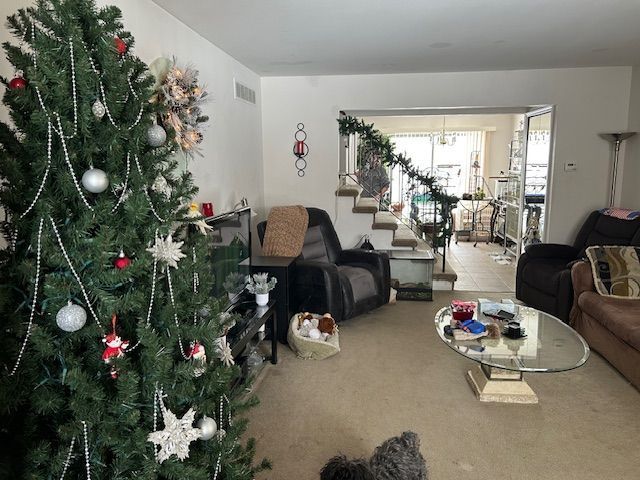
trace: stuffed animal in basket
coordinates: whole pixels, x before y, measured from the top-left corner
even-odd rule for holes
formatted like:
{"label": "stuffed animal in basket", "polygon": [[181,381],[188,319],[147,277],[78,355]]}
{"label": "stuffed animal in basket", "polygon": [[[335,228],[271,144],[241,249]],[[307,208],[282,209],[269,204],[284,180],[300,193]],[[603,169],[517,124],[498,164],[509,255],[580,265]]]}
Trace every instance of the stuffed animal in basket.
{"label": "stuffed animal in basket", "polygon": [[404,432],[400,437],[392,437],[376,448],[370,460],[362,459],[349,460],[343,455],[339,455],[330,459],[320,472],[320,480],[428,480],[428,475],[426,463],[420,451],[420,441],[418,435],[413,432]]}
{"label": "stuffed animal in basket", "polygon": [[326,341],[327,337],[334,335],[337,331],[337,326],[335,320],[332,318],[330,313],[325,313],[323,317],[317,318],[312,314],[308,312],[303,313],[298,315],[298,324],[299,332],[301,336],[313,339]]}

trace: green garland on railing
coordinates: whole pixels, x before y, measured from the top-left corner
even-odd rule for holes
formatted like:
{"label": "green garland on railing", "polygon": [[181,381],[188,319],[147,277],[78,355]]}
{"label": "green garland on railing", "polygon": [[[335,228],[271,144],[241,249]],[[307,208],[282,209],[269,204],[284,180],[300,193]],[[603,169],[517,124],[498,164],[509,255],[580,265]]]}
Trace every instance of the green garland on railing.
{"label": "green garland on railing", "polygon": [[367,150],[378,155],[384,165],[391,167],[401,165],[407,176],[419,184],[425,186],[434,201],[440,203],[445,203],[452,207],[459,201],[458,197],[452,195],[448,195],[438,183],[436,178],[430,175],[423,173],[413,165],[411,159],[405,156],[401,153],[397,154],[394,151],[395,145],[387,136],[374,128],[374,124],[367,124],[363,121],[351,116],[346,116],[338,120],[339,126],[339,133],[344,136],[352,134],[358,134],[366,146]]}

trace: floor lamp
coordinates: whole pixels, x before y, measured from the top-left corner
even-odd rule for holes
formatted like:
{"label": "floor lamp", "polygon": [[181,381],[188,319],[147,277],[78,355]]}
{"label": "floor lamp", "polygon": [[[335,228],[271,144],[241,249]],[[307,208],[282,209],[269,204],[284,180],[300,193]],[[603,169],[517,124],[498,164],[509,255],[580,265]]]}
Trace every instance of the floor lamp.
{"label": "floor lamp", "polygon": [[620,147],[623,141],[635,135],[637,132],[617,132],[615,133],[601,133],[600,136],[611,143],[614,148],[614,158],[611,177],[611,185],[609,201],[609,207],[614,207],[617,178],[617,172],[619,160],[619,155]]}

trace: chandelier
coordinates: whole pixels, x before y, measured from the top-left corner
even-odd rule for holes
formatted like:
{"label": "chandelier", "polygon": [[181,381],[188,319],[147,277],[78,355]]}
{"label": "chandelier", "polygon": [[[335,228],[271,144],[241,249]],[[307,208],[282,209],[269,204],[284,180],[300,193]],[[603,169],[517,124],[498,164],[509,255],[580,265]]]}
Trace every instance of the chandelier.
{"label": "chandelier", "polygon": [[448,139],[447,137],[446,130],[446,116],[443,116],[443,123],[442,130],[439,136],[439,144],[443,146],[449,145],[450,146],[454,145],[455,143],[456,138],[455,134],[450,134]]}

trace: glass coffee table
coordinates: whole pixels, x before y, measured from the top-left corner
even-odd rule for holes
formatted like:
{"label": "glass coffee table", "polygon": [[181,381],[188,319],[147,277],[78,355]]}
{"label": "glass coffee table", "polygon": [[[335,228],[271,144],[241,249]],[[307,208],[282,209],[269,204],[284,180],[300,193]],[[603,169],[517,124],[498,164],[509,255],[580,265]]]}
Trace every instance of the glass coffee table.
{"label": "glass coffee table", "polygon": [[[529,307],[515,305],[515,313],[527,336],[514,340],[503,335],[495,340],[485,337],[474,340],[459,341],[445,334],[444,327],[451,324],[452,316],[450,307],[441,308],[435,316],[435,326],[439,336],[448,346],[460,354],[477,362],[477,366],[467,372],[466,378],[480,401],[487,402],[522,403],[538,403],[538,397],[523,378],[524,373],[542,373],[566,371],[577,368],[585,363],[589,355],[589,347],[583,338],[575,331],[556,317]],[[480,322],[487,324],[494,320],[481,314]],[[479,314],[475,311],[474,318]]]}

